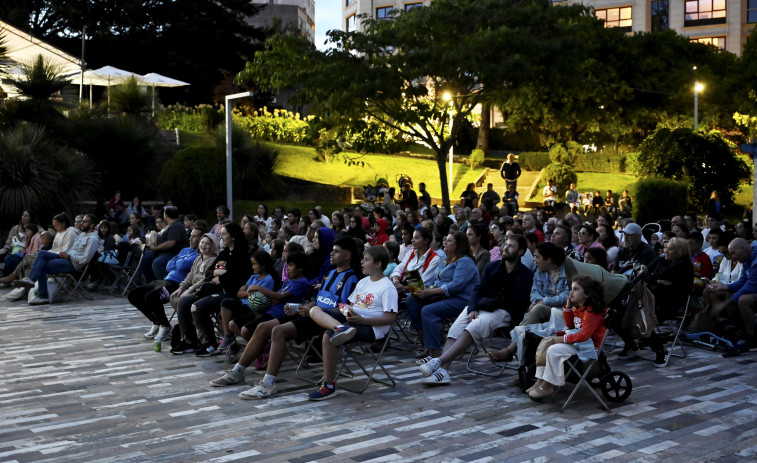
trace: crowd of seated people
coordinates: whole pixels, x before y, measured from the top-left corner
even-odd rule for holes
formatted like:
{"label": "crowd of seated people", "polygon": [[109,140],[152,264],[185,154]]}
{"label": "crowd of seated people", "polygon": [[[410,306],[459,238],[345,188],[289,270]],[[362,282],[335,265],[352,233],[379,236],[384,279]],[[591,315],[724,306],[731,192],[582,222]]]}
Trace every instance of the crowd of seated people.
{"label": "crowd of seated people", "polygon": [[[130,206],[119,205],[120,194],[108,206],[108,216],[100,222],[92,213],[75,217],[73,223],[65,213],[53,217],[51,229],[42,229],[31,210],[25,210],[0,251],[4,264],[2,284],[16,287],[7,300],[22,298],[29,288],[37,287],[30,304],[48,303],[47,276],[87,270],[93,287],[108,278],[107,265],[123,264],[123,256],[136,244],[146,249],[137,280],[140,284],[129,292],[128,301],[148,319],[145,338],[158,342],[172,341],[172,354],[204,357],[224,354],[231,370],[210,384],[217,387],[245,384],[247,368],[254,363],[267,370],[255,387],[240,394],[243,399],[262,399],[277,393],[276,382],[290,340],[301,344],[319,335],[317,346],[323,358],[324,382],[309,398],[320,401],[336,395],[335,379],[338,347],[347,342],[382,340],[403,308],[410,331],[416,335],[415,355],[426,386],[449,384],[451,363],[468,349],[485,341],[495,330],[508,329],[513,342],[504,349],[490,353],[491,362],[523,360],[522,336],[526,330],[556,337],[530,396],[540,400],[562,384],[561,364],[571,354],[589,352],[604,332],[596,326],[605,309],[599,301],[602,290],[588,281],[569,280],[565,270],[567,259],[598,266],[612,273],[633,275],[646,270],[659,321],[676,318],[692,295],[705,301],[694,325],[709,329],[725,318],[737,326],[748,347],[755,347],[754,316],[757,298],[757,245],[747,220],[732,226],[716,210],[707,215],[703,227],[696,215],[675,216],[656,233],[646,233],[624,210],[632,199],[624,193],[622,205],[607,199],[588,210],[555,201],[541,209],[509,215],[514,209],[489,195],[480,202],[469,193],[450,209],[417,201],[420,210],[402,209],[390,199],[371,209],[349,206],[327,214],[317,205],[306,212],[259,204],[255,215],[244,215],[238,223],[230,220],[228,208],[219,205],[212,228],[193,214],[181,215],[175,206],[153,208],[145,227],[145,209],[136,196]],[[631,360],[644,345],[652,349],[657,367],[667,366],[670,357],[662,338],[654,333],[647,339],[635,339],[631,332],[618,332],[625,345],[617,359]],[[172,327],[165,311],[168,303],[176,312],[178,326]],[[583,200],[571,192],[571,205]]]}

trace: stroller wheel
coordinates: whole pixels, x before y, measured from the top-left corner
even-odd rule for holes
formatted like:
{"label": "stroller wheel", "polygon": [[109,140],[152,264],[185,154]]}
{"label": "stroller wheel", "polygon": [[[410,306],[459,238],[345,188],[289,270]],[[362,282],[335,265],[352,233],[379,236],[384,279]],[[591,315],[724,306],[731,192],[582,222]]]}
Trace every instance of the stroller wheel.
{"label": "stroller wheel", "polygon": [[630,377],[622,372],[616,371],[612,371],[601,378],[601,389],[602,393],[606,399],[612,402],[622,402],[630,396],[632,389],[632,383]]}

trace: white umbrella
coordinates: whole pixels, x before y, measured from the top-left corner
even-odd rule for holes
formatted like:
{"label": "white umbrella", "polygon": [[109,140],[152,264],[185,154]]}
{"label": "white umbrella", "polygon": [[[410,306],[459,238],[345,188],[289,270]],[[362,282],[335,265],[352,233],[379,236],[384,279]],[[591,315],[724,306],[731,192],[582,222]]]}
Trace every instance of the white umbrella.
{"label": "white umbrella", "polygon": [[187,86],[191,84],[171,78],[155,73],[150,73],[141,77],[140,80],[144,83],[152,87],[152,111],[154,116],[155,102],[155,87],[174,87]]}
{"label": "white umbrella", "polygon": [[112,66],[105,66],[96,70],[86,71],[84,74],[84,83],[90,85],[107,86],[108,105],[110,105],[110,87],[122,83],[130,77],[141,78],[141,76],[132,72],[119,69]]}

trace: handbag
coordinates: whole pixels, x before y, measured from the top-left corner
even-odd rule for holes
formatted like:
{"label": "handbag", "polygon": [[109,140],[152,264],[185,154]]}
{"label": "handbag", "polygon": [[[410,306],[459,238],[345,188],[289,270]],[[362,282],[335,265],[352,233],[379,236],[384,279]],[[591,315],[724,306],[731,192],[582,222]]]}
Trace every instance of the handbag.
{"label": "handbag", "polygon": [[556,343],[556,337],[550,336],[542,339],[537,348],[535,358],[536,366],[546,366],[546,356],[548,348]]}
{"label": "handbag", "polygon": [[117,252],[114,250],[103,251],[98,260],[100,262],[110,266],[119,265],[119,261],[117,256]]}

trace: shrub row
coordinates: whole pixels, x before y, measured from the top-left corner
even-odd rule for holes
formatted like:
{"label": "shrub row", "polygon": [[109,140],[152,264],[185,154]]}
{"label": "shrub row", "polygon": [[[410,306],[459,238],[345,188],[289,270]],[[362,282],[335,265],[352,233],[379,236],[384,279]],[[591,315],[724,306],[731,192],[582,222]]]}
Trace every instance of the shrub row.
{"label": "shrub row", "polygon": [[[589,172],[596,172],[619,173],[629,171],[628,164],[632,155],[625,154],[605,153],[584,153],[578,157],[574,168],[576,171]],[[552,162],[549,152],[523,152],[518,155],[518,162],[523,170],[536,171],[543,169]]]}

